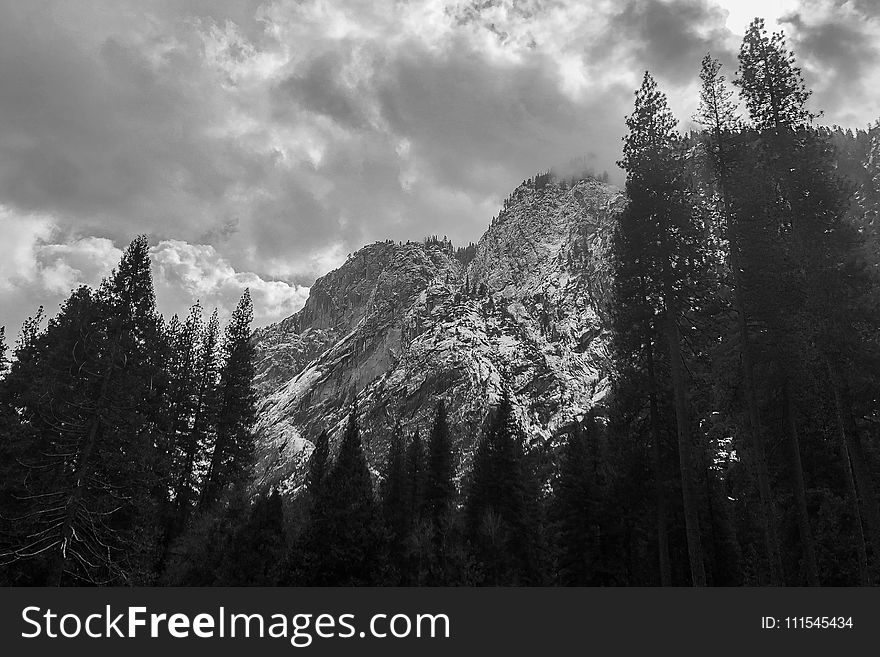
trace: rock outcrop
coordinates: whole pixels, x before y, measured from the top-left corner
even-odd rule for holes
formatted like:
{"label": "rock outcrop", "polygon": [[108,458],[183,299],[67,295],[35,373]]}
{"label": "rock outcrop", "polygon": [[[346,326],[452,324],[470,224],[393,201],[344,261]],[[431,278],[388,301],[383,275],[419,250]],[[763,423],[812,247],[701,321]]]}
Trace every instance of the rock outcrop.
{"label": "rock outcrop", "polygon": [[438,399],[446,402],[461,472],[466,472],[474,444],[503,385],[509,385],[531,446],[552,444],[605,395],[608,374],[606,305],[609,287],[607,252],[613,217],[625,201],[620,190],[592,179],[569,183],[544,176],[522,183],[506,201],[504,209],[481,238],[472,261],[464,267],[448,243],[374,243],[355,253],[340,268],[317,280],[303,309],[288,319],[255,333],[259,356],[257,383],[262,399],[260,408],[257,485],[279,485],[286,493],[297,489],[314,438],[325,427],[338,439],[344,419],[355,400],[367,456],[374,470],[380,469],[392,432],[427,431]]}

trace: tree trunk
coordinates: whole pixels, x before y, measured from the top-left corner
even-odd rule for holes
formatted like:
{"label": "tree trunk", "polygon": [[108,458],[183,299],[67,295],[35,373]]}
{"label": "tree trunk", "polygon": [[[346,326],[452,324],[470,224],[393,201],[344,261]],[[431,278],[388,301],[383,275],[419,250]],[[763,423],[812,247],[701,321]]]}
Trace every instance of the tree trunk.
{"label": "tree trunk", "polygon": [[856,525],[856,547],[859,570],[859,581],[861,586],[870,586],[872,582],[868,565],[867,548],[861,510],[859,503],[857,490],[853,476],[852,465],[847,446],[842,424],[838,414],[838,423],[839,445],[844,476],[847,502],[852,510],[853,518]]}
{"label": "tree trunk", "polygon": [[756,476],[763,524],[764,542],[771,583],[777,586],[784,585],[778,522],[775,501],[772,493],[754,377],[754,363],[745,308],[743,272],[741,268],[739,251],[740,247],[737,222],[733,212],[727,191],[727,173],[728,165],[723,133],[719,118],[716,113],[715,134],[719,149],[718,176],[723,205],[727,219],[729,242],[729,259],[734,282],[733,303],[737,318],[747,411],[747,435]]}
{"label": "tree trunk", "polygon": [[687,542],[692,582],[693,586],[706,586],[706,578],[700,532],[697,498],[694,492],[692,477],[693,462],[687,400],[680,342],[680,334],[674,310],[667,305],[666,312],[666,330],[669,348],[670,370],[673,387],[678,440],[682,492]]}
{"label": "tree trunk", "polygon": [[783,572],[776,505],[771,488],[769,472],[754,377],[754,364],[743,295],[742,273],[739,264],[737,231],[732,223],[729,230],[731,238],[730,251],[731,267],[734,273],[734,308],[737,314],[741,345],[740,349],[747,410],[747,432],[752,460],[754,464],[762,515],[765,548],[768,564],[771,584],[775,586],[784,586]]}
{"label": "tree trunk", "polygon": [[[645,321],[645,333],[647,337],[647,363],[650,382],[649,409],[649,427],[652,444],[652,463],[654,470],[655,484],[658,561],[661,586],[672,586],[672,572],[669,548],[668,515],[666,493],[666,473],[663,464],[662,453],[660,441],[660,426],[658,402],[659,393],[658,389],[655,362],[653,336],[655,332],[653,322]],[[642,284],[642,293],[646,308],[648,305],[646,295]]]}
{"label": "tree trunk", "polygon": [[[68,497],[65,507],[65,515],[60,531],[61,538],[59,551],[56,558],[54,566],[55,572],[53,578],[57,586],[61,587],[71,541],[76,537],[75,526],[76,522],[77,508],[83,497],[85,482],[91,467],[91,455],[97,442],[101,424],[103,408],[99,406],[91,423],[87,439],[78,454],[76,467],[74,488]],[[106,391],[106,387],[102,386],[102,398]]]}
{"label": "tree trunk", "polygon": [[880,564],[880,510],[870,471],[852,411],[852,403],[846,382],[835,367],[827,357],[826,366],[830,375],[839,429],[848,454],[855,485],[861,518],[868,529],[868,541],[871,548],[870,563],[870,573],[872,581],[877,581]]}
{"label": "tree trunk", "polygon": [[788,440],[791,453],[797,518],[803,553],[807,582],[811,586],[819,586],[820,584],[814,540],[810,524],[805,488],[805,484],[794,404],[790,394],[788,381],[784,378],[782,392],[783,397],[782,401]]}
{"label": "tree trunk", "polygon": [[75,526],[78,506],[83,497],[87,478],[92,467],[92,454],[97,444],[106,410],[110,387],[118,355],[121,329],[116,334],[108,365],[103,377],[85,442],[78,451],[76,463],[74,488],[68,497],[65,507],[65,515],[60,528],[60,549],[54,564],[54,577],[57,586],[61,586],[71,542],[76,536]]}
{"label": "tree trunk", "polygon": [[649,373],[651,384],[649,412],[650,418],[650,432],[652,444],[652,457],[655,481],[656,511],[658,551],[661,586],[671,586],[672,580],[668,533],[665,469],[662,464],[662,454],[660,442],[659,417],[659,411],[657,401],[657,386],[654,368],[653,347],[649,340],[648,357]]}

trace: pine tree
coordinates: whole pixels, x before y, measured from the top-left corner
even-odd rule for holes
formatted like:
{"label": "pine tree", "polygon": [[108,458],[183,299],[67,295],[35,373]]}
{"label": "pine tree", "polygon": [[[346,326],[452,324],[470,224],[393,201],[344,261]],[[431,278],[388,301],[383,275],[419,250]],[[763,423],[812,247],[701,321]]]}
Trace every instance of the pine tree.
{"label": "pine tree", "polygon": [[693,585],[706,585],[699,521],[699,508],[693,482],[694,461],[687,384],[685,375],[679,323],[689,304],[694,273],[700,270],[703,255],[700,249],[701,236],[685,196],[686,187],[674,130],[676,122],[653,78],[646,71],[641,88],[636,92],[634,112],[625,120],[630,131],[624,142],[622,166],[627,172],[626,188],[629,204],[620,219],[618,237],[630,243],[639,271],[626,273],[634,280],[620,289],[645,289],[639,294],[638,303],[647,303],[660,318],[668,355],[669,377],[672,388],[677,429],[682,493],[689,556]]}
{"label": "pine tree", "polygon": [[309,575],[311,584],[337,586],[368,585],[377,579],[379,540],[378,528],[379,518],[375,504],[371,477],[362,448],[355,410],[351,411],[336,461],[327,476],[324,507],[318,518],[313,518],[308,548],[314,560],[313,570]]}
{"label": "pine tree", "polygon": [[[757,214],[762,232],[773,236],[771,257],[764,252],[742,254],[743,269],[754,274],[752,301],[756,316],[766,324],[774,350],[773,363],[784,432],[789,445],[795,508],[809,583],[819,584],[806,491],[807,477],[803,467],[805,399],[804,381],[817,374],[814,354],[819,353],[825,361],[830,391],[835,403],[846,397],[840,393],[846,384],[835,375],[835,346],[847,343],[839,318],[853,309],[843,302],[871,286],[857,262],[860,240],[852,225],[846,222],[848,191],[835,174],[831,147],[825,135],[809,126],[815,115],[805,108],[810,94],[781,33],[768,36],[759,18],[751,25],[741,48],[739,86],[755,128],[755,159],[768,186]],[[868,526],[872,552],[880,555],[880,507],[858,431],[846,431],[838,414],[844,470],[850,470],[857,492],[859,512]]]}
{"label": "pine tree", "polygon": [[8,347],[6,343],[5,332],[5,326],[0,326],[0,379],[6,372],[9,365],[9,361],[7,355],[7,351]]}
{"label": "pine tree", "polygon": [[224,553],[216,584],[224,586],[270,586],[276,583],[280,564],[286,548],[282,497],[276,488],[269,493],[257,496],[252,504],[244,522],[236,528],[230,539],[229,549]]}
{"label": "pine tree", "polygon": [[317,504],[317,500],[321,499],[323,488],[329,468],[329,439],[326,429],[319,434],[309,458],[306,485],[308,491],[312,498],[313,504]]}
{"label": "pine tree", "polygon": [[431,525],[433,540],[434,581],[446,581],[449,577],[449,557],[454,504],[453,463],[449,430],[445,405],[439,400],[428,446],[427,468],[424,494],[426,509]]}
{"label": "pine tree", "polygon": [[0,378],[0,447],[0,487],[3,496],[0,502],[0,517],[6,526],[0,536],[0,553],[5,553],[13,543],[9,531],[12,519],[20,515],[22,506],[21,501],[26,495],[23,485],[27,479],[28,469],[19,466],[24,450],[30,445],[33,438],[33,411],[22,401],[37,393],[39,386],[36,380],[36,369],[39,352],[37,341],[43,316],[42,305],[35,315],[24,321],[13,351],[13,358],[4,377]]}
{"label": "pine tree", "polygon": [[221,500],[225,491],[245,485],[252,462],[254,447],[253,427],[256,419],[256,397],[253,385],[255,370],[254,346],[251,341],[250,328],[253,312],[249,291],[245,290],[226,328],[222,349],[222,365],[220,369],[217,394],[216,423],[216,434],[211,453],[210,462],[199,504],[206,510]]}
{"label": "pine tree", "polygon": [[434,548],[430,517],[426,510],[425,496],[427,469],[423,442],[417,429],[406,447],[404,455],[403,505],[409,525],[406,541],[406,556],[402,571],[403,583],[409,585],[422,585],[427,583]]}
{"label": "pine tree", "polygon": [[765,547],[770,573],[770,581],[777,585],[782,584],[782,561],[776,505],[771,487],[755,377],[755,358],[746,310],[746,296],[741,253],[743,248],[740,225],[746,210],[738,201],[749,186],[749,180],[736,167],[739,151],[744,150],[737,134],[739,123],[732,91],[726,87],[724,76],[720,74],[720,63],[707,54],[703,60],[700,75],[701,82],[700,105],[695,119],[708,128],[707,145],[712,157],[712,170],[716,182],[718,203],[723,232],[727,238],[729,267],[733,292],[733,306],[737,316],[737,327],[747,414],[746,428],[751,459],[755,466],[761,509]]}
{"label": "pine tree", "polygon": [[202,326],[201,307],[197,302],[193,307],[185,324],[181,326],[175,315],[168,326],[168,339],[171,346],[169,357],[169,383],[168,452],[170,481],[165,486],[171,492],[164,526],[160,558],[161,564],[166,561],[171,544],[184,530],[200,494],[208,448],[215,440],[219,355],[218,351],[219,331],[218,315],[215,308],[207,325]]}
{"label": "pine tree", "polygon": [[[202,309],[198,302],[191,309],[186,320],[182,325],[175,314],[169,326],[168,337],[170,342],[168,407],[169,441],[180,451],[184,452],[183,461],[188,447],[181,445],[186,439],[194,411],[198,386],[196,362],[198,357],[198,342],[202,328]],[[183,464],[177,462],[174,470],[180,470]],[[173,453],[172,457],[179,461],[178,455]]]}
{"label": "pine tree", "polygon": [[[871,452],[865,449],[865,433],[854,420],[856,413],[851,389],[867,384],[868,390],[876,384],[876,378],[877,344],[870,336],[880,331],[880,311],[877,304],[878,279],[863,258],[863,236],[848,219],[849,189],[837,176],[832,148],[823,135],[806,130],[797,136],[794,158],[779,177],[791,215],[786,243],[791,269],[792,286],[802,291],[797,299],[802,302],[789,316],[784,328],[786,335],[799,334],[798,368],[783,362],[781,374],[783,385],[782,402],[787,411],[788,431],[793,447],[804,423],[806,391],[796,384],[803,379],[798,373],[812,367],[825,372],[844,458],[844,468],[848,467],[856,484],[859,512],[867,528],[873,563],[872,578],[880,582],[880,511]],[[874,407],[874,395],[866,395],[867,409]],[[798,499],[799,509],[805,508],[805,501]]]}
{"label": "pine tree", "polygon": [[426,483],[425,490],[425,502],[432,521],[438,531],[442,531],[449,516],[454,493],[452,452],[445,404],[439,400],[436,409],[435,419],[429,439]]}
{"label": "pine tree", "polygon": [[0,381],[0,524],[0,582],[6,585],[44,583],[50,575],[48,571],[49,560],[33,555],[19,556],[15,554],[32,541],[29,537],[42,529],[39,518],[31,514],[34,508],[33,492],[36,488],[31,475],[30,458],[39,442],[39,424],[34,400],[39,398],[40,383],[37,378],[42,348],[38,341],[44,311],[41,306],[35,315],[25,320],[15,345],[11,367]]}
{"label": "pine tree", "polygon": [[417,522],[423,517],[425,508],[425,498],[426,472],[424,447],[417,429],[405,451],[405,476],[404,497],[408,516],[412,518],[413,522]]}
{"label": "pine tree", "polygon": [[739,54],[740,67],[738,77],[733,82],[739,86],[755,127],[760,131],[798,128],[810,123],[815,116],[806,109],[805,105],[810,95],[802,78],[800,70],[794,65],[794,55],[787,49],[783,33],[779,32],[768,35],[762,18],[755,18],[747,29]]}
{"label": "pine tree", "polygon": [[300,534],[294,538],[284,563],[281,567],[281,583],[287,585],[325,581],[318,578],[318,572],[324,559],[329,538],[327,531],[328,524],[329,494],[328,482],[331,469],[329,438],[328,433],[324,429],[315,440],[307,465],[305,480],[304,512],[305,520],[304,526]]}
{"label": "pine tree", "polygon": [[527,476],[524,464],[524,437],[515,417],[509,393],[505,386],[491,423],[475,452],[470,488],[465,508],[466,529],[476,561],[483,568],[483,582],[490,585],[522,585],[538,581],[535,531],[536,519],[529,511]]}
{"label": "pine tree", "polygon": [[596,446],[598,430],[595,417],[590,415],[582,426],[568,436],[561,457],[558,474],[554,488],[554,511],[557,519],[558,563],[558,583],[568,586],[586,586],[599,584],[596,570],[600,559],[599,528],[600,501],[598,462],[596,455]]}
{"label": "pine tree", "polygon": [[196,386],[192,418],[184,448],[185,459],[178,485],[177,495],[179,516],[182,522],[198,498],[199,488],[202,484],[204,473],[200,466],[205,460],[209,446],[216,443],[217,418],[220,375],[219,330],[218,312],[215,308],[207,324],[200,333],[196,362]]}
{"label": "pine tree", "polygon": [[199,382],[197,376],[198,341],[202,326],[201,307],[197,304],[191,308],[186,321],[182,325],[175,314],[167,329],[168,351],[168,401],[167,434],[165,438],[170,466],[171,480],[165,484],[171,491],[172,504],[176,507],[180,507],[191,472],[190,453],[195,459],[195,447],[191,442],[190,428],[195,410]]}
{"label": "pine tree", "polygon": [[399,425],[393,435],[386,461],[381,489],[382,511],[388,536],[390,556],[393,565],[402,570],[406,555],[406,544],[412,529],[412,519],[408,512],[406,501],[406,470],[404,446]]}
{"label": "pine tree", "polygon": [[156,472],[160,403],[157,392],[161,388],[160,325],[155,309],[147,240],[143,236],[131,242],[118,267],[94,294],[86,288],[76,289],[43,334],[27,326],[21,347],[23,359],[12,368],[11,379],[18,380],[17,366],[25,370],[29,384],[17,392],[15,402],[27,424],[27,444],[19,444],[20,467],[26,474],[26,522],[17,522],[17,539],[2,553],[5,562],[29,567],[44,584],[83,581],[91,583],[150,581],[156,520],[155,481],[162,473]]}

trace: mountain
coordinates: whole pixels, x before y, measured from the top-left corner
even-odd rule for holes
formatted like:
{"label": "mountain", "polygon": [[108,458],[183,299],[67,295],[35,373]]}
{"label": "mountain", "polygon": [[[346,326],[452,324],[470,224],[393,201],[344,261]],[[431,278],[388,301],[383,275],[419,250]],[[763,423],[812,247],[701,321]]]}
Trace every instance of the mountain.
{"label": "mountain", "polygon": [[[626,201],[621,189],[595,179],[565,180],[544,173],[517,186],[482,237],[471,260],[460,258],[449,242],[434,239],[419,243],[376,242],[351,255],[341,267],[316,281],[302,310],[285,320],[257,331],[258,373],[256,384],[261,398],[256,486],[277,485],[289,493],[301,484],[302,466],[312,449],[311,440],[326,427],[338,439],[345,416],[356,399],[366,453],[375,472],[380,468],[395,426],[408,435],[418,428],[426,433],[438,398],[446,401],[461,471],[466,471],[474,444],[506,378],[531,445],[551,444],[606,393],[609,370],[607,329],[610,273],[607,255],[614,216]],[[833,146],[839,174],[853,185],[851,218],[865,237],[865,255],[870,267],[880,267],[880,242],[877,220],[880,194],[880,135],[877,125],[867,130],[824,129]]]}
{"label": "mountain", "polygon": [[549,444],[563,434],[592,406],[600,402],[607,389],[608,358],[605,302],[608,296],[609,272],[606,256],[613,216],[624,204],[621,190],[592,178],[567,182],[545,174],[524,182],[513,192],[476,247],[475,257],[465,266],[447,241],[429,240],[423,243],[376,242],[351,255],[341,267],[316,281],[304,308],[289,318],[257,331],[259,408],[257,486],[274,485],[289,493],[302,484],[302,467],[312,448],[311,440],[325,428],[338,440],[345,417],[356,399],[365,450],[374,473],[380,467],[395,426],[409,436],[416,428],[426,433],[438,399],[446,403],[461,472],[466,471],[475,442],[504,381],[508,381],[530,444]]}

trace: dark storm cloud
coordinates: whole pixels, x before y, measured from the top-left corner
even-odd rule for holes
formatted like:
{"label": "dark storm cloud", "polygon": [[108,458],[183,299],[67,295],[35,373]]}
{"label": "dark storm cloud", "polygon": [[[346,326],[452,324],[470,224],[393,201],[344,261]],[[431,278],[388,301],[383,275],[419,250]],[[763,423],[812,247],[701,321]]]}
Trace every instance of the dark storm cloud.
{"label": "dark storm cloud", "polygon": [[590,48],[589,53],[593,57],[604,49],[616,48],[624,50],[632,64],[643,69],[650,69],[655,76],[672,85],[687,85],[696,78],[702,57],[709,51],[725,65],[731,66],[736,61],[730,34],[724,23],[726,12],[704,0],[672,0],[667,2],[630,0],[619,4],[620,10],[613,15],[606,40]]}
{"label": "dark storm cloud", "polygon": [[[461,43],[439,58],[424,50],[410,49],[382,73],[378,91],[383,115],[395,132],[412,140],[414,154],[424,159],[433,177],[442,184],[454,188],[487,194],[496,193],[505,182],[509,186],[539,169],[560,164],[591,151],[599,154],[602,167],[612,167],[618,147],[611,135],[618,131],[611,118],[629,101],[630,88],[619,85],[596,91],[593,98],[575,102],[560,90],[555,63],[549,58],[536,55],[521,63],[500,65],[481,57]],[[595,112],[600,104],[607,111]]]}
{"label": "dark storm cloud", "polygon": [[[536,171],[585,157],[593,168],[615,174],[624,122],[644,69],[652,70],[681,120],[693,112],[699,61],[708,49],[723,60],[730,79],[738,43],[725,26],[725,13],[708,0],[658,0],[584,3],[580,0],[493,0],[467,3],[430,0],[390,3],[302,0],[118,0],[110,4],[71,0],[0,0],[0,218],[15,228],[0,253],[17,266],[0,270],[0,303],[20,319],[40,295],[63,294],[65,284],[90,281],[135,233],[149,233],[162,267],[157,272],[164,298],[179,306],[193,293],[227,305],[246,283],[259,290],[262,322],[302,301],[305,286],[369,240],[416,239],[439,231],[458,241],[477,240],[509,191]],[[818,96],[846,115],[840,99],[863,93],[876,52],[866,14],[872,3],[838,3],[837,16],[804,10],[788,22]],[[864,27],[850,20],[860,9]]]}
{"label": "dark storm cloud", "polygon": [[[134,3],[120,3],[123,15],[166,22],[155,33],[129,33],[113,22],[105,32],[101,28],[108,15],[78,2],[82,23],[96,22],[92,41],[79,42],[83,24],[67,31],[58,24],[73,13],[64,3],[11,4],[1,25],[0,124],[14,139],[0,143],[3,166],[0,191],[4,201],[24,211],[54,212],[68,223],[120,239],[142,225],[158,237],[196,238],[240,220],[227,201],[229,189],[265,187],[276,165],[270,153],[243,148],[238,141],[206,130],[216,123],[223,99],[215,89],[221,78],[202,68],[188,25],[210,19],[222,27],[230,20],[251,44],[267,42],[258,3],[169,2],[154,3],[141,13]],[[622,108],[624,83],[595,89],[586,103],[562,95],[553,57],[539,51],[517,64],[499,63],[463,39],[437,54],[415,40],[396,51],[390,50],[374,77],[375,87],[342,84],[342,67],[352,63],[353,51],[344,41],[331,44],[330,50],[300,63],[275,89],[300,109],[326,116],[356,132],[371,128],[362,98],[377,94],[380,110],[394,131],[412,141],[412,152],[442,184],[499,196],[529,172],[590,151],[597,154],[600,168],[612,168],[618,145],[602,121]],[[630,3],[610,20],[609,36],[623,29],[639,58],[657,66],[659,75],[675,82],[691,74],[687,66],[708,39],[681,26],[702,26],[711,14],[702,2]],[[263,206],[278,201],[268,217],[285,217],[284,226],[298,228],[298,244],[313,246],[312,236],[327,238],[326,227],[337,223],[317,220],[322,208],[300,182],[279,181],[256,202]],[[372,139],[330,146],[330,158],[322,169],[336,188],[358,148],[376,152],[365,175],[391,173],[391,179],[370,181],[376,191],[400,194],[394,150]],[[515,20],[537,19],[549,8],[565,7],[565,3],[514,3]],[[590,50],[592,66],[620,54],[611,47],[605,52]],[[289,109],[274,116],[279,122],[297,123],[302,117]],[[506,39],[513,29],[491,23],[485,27]],[[351,234],[381,236],[381,223]],[[270,227],[251,233],[277,236],[284,228]],[[605,106],[598,119],[587,116],[586,109]],[[544,47],[540,37],[527,32],[531,46]],[[261,246],[276,251],[278,239]],[[226,53],[234,60],[236,43]]]}
{"label": "dark storm cloud", "polygon": [[343,48],[337,51],[324,53],[306,65],[303,70],[284,80],[277,87],[278,96],[275,100],[277,112],[276,117],[281,120],[290,119],[289,104],[294,103],[301,109],[328,116],[343,126],[351,128],[363,128],[367,120],[357,101],[356,90],[348,89],[341,83],[341,74],[344,66],[351,63],[352,53]]}
{"label": "dark storm cloud", "polygon": [[[232,184],[260,178],[260,163],[205,134],[202,127],[210,123],[211,105],[206,105],[195,78],[193,64],[174,42],[146,44],[157,56],[149,62],[142,42],[123,43],[128,35],[108,36],[92,42],[77,40],[78,28],[60,27],[49,2],[7,11],[0,25],[0,153],[0,199],[24,211],[52,212],[78,228],[93,228],[116,238],[130,237],[133,227],[146,226],[159,235],[204,228],[213,220],[204,201],[220,200]],[[187,226],[179,225],[186,216]]]}
{"label": "dark storm cloud", "polygon": [[844,124],[853,123],[860,128],[857,117],[868,111],[876,118],[880,113],[880,98],[875,90],[878,79],[874,76],[880,64],[880,11],[876,3],[858,2],[813,2],[808,3],[804,8],[785,17],[781,21],[786,31],[791,34],[791,45],[804,71],[808,86],[814,90],[812,105],[832,117],[832,121]]}
{"label": "dark storm cloud", "polygon": [[880,5],[874,0],[836,0],[835,4],[838,6],[850,3],[863,15],[867,17],[880,17]]}

